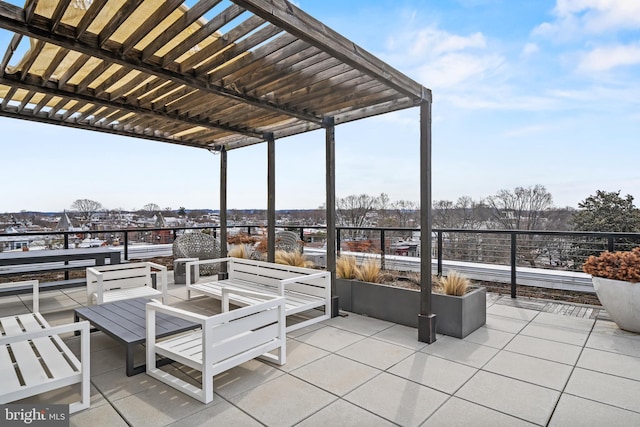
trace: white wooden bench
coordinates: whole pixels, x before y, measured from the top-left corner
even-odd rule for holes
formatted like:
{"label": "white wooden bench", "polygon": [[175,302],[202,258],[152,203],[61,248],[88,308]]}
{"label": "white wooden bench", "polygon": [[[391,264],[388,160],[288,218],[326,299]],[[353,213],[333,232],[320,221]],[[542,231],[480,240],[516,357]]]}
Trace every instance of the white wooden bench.
{"label": "white wooden bench", "polygon": [[[151,262],[139,262],[86,268],[87,292],[87,305],[93,305],[120,300],[142,297],[152,298],[157,297],[162,297],[163,302],[166,302],[167,294],[167,267]],[[152,273],[156,274],[158,284],[157,289],[152,286]]]}
{"label": "white wooden bench", "polygon": [[[147,374],[204,403],[210,403],[213,399],[213,376],[257,357],[265,358],[280,365],[286,363],[286,327],[284,298],[247,292],[234,289],[223,289],[223,298],[222,313],[211,316],[205,316],[155,302],[148,302],[146,314],[147,349],[146,356]],[[156,340],[155,325],[156,312],[162,313],[200,324],[202,329]],[[163,356],[202,372],[201,387],[197,387],[156,366],[156,356]],[[233,294],[254,298],[260,301],[255,304],[229,311],[229,299]],[[276,349],[276,354],[268,353]]]}
{"label": "white wooden bench", "polygon": [[[212,260],[201,260],[187,263],[186,284],[189,300],[192,292],[201,293],[218,299],[222,299],[222,290],[228,287],[263,294],[281,296],[285,297],[286,309],[286,315],[290,316],[314,309],[324,309],[324,314],[287,326],[287,333],[302,328],[314,323],[329,319],[331,315],[331,285],[330,272],[252,260],[228,257]],[[191,266],[212,263],[226,263],[227,265],[228,279],[195,283],[191,283]],[[256,303],[259,300],[250,296],[233,295],[231,300],[234,304],[242,306]]]}
{"label": "white wooden bench", "polygon": [[[81,384],[80,400],[69,405],[69,412],[73,413],[88,408],[90,404],[90,375],[89,322],[79,322],[51,327],[39,312],[39,284],[37,280],[30,281],[0,284],[0,288],[4,287],[29,284],[33,289],[33,313],[0,317],[0,376],[2,383],[0,390],[0,404],[12,402],[74,384]],[[80,361],[76,356],[60,338],[58,334],[80,331],[81,348]]]}

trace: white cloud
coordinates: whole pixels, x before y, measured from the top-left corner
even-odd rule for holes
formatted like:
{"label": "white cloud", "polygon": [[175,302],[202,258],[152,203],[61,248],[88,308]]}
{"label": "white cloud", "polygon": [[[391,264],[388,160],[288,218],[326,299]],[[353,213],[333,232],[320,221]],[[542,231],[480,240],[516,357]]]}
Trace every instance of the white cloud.
{"label": "white cloud", "polygon": [[621,66],[633,65],[640,64],[640,43],[629,45],[620,45],[596,48],[584,55],[578,66],[578,70],[585,72],[597,71],[606,71]]}
{"label": "white cloud", "polygon": [[416,70],[420,80],[435,89],[451,89],[465,85],[481,84],[485,79],[503,65],[505,59],[500,56],[495,54],[476,54],[452,53],[437,57],[430,61],[427,61]]}
{"label": "white cloud", "polygon": [[414,56],[435,55],[457,52],[472,48],[477,48],[482,49],[486,48],[486,41],[484,36],[480,33],[476,33],[469,36],[462,36],[454,34],[434,28],[425,28],[413,34],[409,53]]}
{"label": "white cloud", "polygon": [[555,21],[542,23],[533,30],[533,35],[551,37],[561,39],[571,39],[587,34],[599,34],[609,32],[615,32],[627,29],[640,29],[640,2],[636,0],[557,0],[553,13],[556,17]]}
{"label": "white cloud", "polygon": [[452,33],[431,26],[414,31],[407,31],[399,33],[395,38],[388,40],[387,47],[388,51],[387,58],[395,65],[405,69],[413,69],[412,75],[432,90],[455,89],[459,90],[470,85],[477,84],[487,77],[491,75],[504,64],[504,58],[488,49],[488,44],[484,34],[477,32],[466,36]]}
{"label": "white cloud", "polygon": [[523,47],[522,54],[522,55],[526,56],[530,56],[540,51],[539,46],[535,43],[528,43]]}

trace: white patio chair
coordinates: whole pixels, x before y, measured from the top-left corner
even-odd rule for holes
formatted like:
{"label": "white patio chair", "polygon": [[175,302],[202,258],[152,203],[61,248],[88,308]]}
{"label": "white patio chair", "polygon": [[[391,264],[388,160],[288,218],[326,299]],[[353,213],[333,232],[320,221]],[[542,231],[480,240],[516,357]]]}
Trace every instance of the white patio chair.
{"label": "white patio chair", "polygon": [[[224,288],[222,302],[223,312],[212,316],[205,316],[155,302],[147,303],[147,341],[147,351],[146,356],[147,374],[204,403],[210,403],[213,399],[213,377],[218,374],[254,358],[261,357],[282,365],[286,362],[285,307],[285,298],[266,295],[229,288]],[[179,334],[161,339],[156,339],[155,315],[156,311],[201,324],[201,329],[193,332]],[[163,356],[202,372],[202,383],[200,388],[156,367],[156,355]],[[229,294],[237,294],[259,298],[260,302],[241,308],[229,311]],[[277,355],[268,353],[277,349]]]}
{"label": "white patio chair", "polygon": [[[40,394],[74,384],[80,384],[80,400],[69,405],[69,412],[73,413],[88,408],[90,404],[90,376],[89,323],[85,321],[51,327],[39,312],[39,282],[35,280],[0,284],[0,288],[21,285],[33,285],[33,312],[31,313],[0,317],[0,327],[3,332],[0,338],[0,375],[2,382],[0,389],[0,405]],[[62,340],[58,334],[80,331],[81,337],[80,361]]]}

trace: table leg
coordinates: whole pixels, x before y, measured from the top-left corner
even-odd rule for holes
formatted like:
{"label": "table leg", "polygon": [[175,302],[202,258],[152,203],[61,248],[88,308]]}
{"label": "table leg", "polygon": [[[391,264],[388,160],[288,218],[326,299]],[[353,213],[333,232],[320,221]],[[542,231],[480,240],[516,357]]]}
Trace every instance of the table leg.
{"label": "table leg", "polygon": [[[74,311],[74,323],[80,322],[79,321],[79,316]],[[74,336],[78,336],[82,333],[79,331],[74,331]]]}
{"label": "table leg", "polygon": [[135,345],[134,343],[126,345],[126,376],[132,376],[146,371],[146,365],[144,364],[134,368],[134,355]]}
{"label": "table leg", "polygon": [[[126,347],[126,376],[133,376],[141,373],[146,372],[146,363],[136,366],[134,366],[134,356],[135,344],[127,344]],[[171,359],[167,358],[161,358],[156,361],[156,366],[158,367],[166,365],[175,362]]]}

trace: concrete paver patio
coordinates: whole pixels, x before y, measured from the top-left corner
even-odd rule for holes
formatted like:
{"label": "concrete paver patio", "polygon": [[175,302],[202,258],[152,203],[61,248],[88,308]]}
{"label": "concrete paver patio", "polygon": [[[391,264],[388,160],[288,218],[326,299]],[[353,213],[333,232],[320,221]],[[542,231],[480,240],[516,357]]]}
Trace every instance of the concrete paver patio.
{"label": "concrete paver patio", "polygon": [[[71,416],[71,425],[84,426],[190,426],[219,425],[248,426],[324,426],[329,425],[362,426],[449,426],[454,425],[495,426],[640,425],[640,335],[622,331],[608,319],[577,318],[518,307],[516,303],[492,295],[487,300],[487,325],[462,340],[440,335],[432,346],[418,342],[415,329],[350,313],[294,332],[288,336],[287,364],[280,367],[256,359],[214,377],[216,397],[212,403],[205,405],[143,374],[125,377],[123,348],[100,332],[91,334],[91,372],[92,394],[91,408]],[[45,316],[53,325],[73,321],[73,310],[86,302],[85,291],[44,292],[42,298]],[[219,311],[219,304],[214,299],[204,298],[187,301],[184,287],[171,285],[171,303],[204,313]],[[71,388],[24,400],[54,403],[69,401],[78,390]],[[17,297],[0,301],[0,311],[7,313],[26,309]],[[170,368],[189,381],[200,380],[199,374],[177,363]],[[64,338],[75,351],[79,348],[78,337],[69,336]],[[141,348],[138,357],[145,357]]]}

